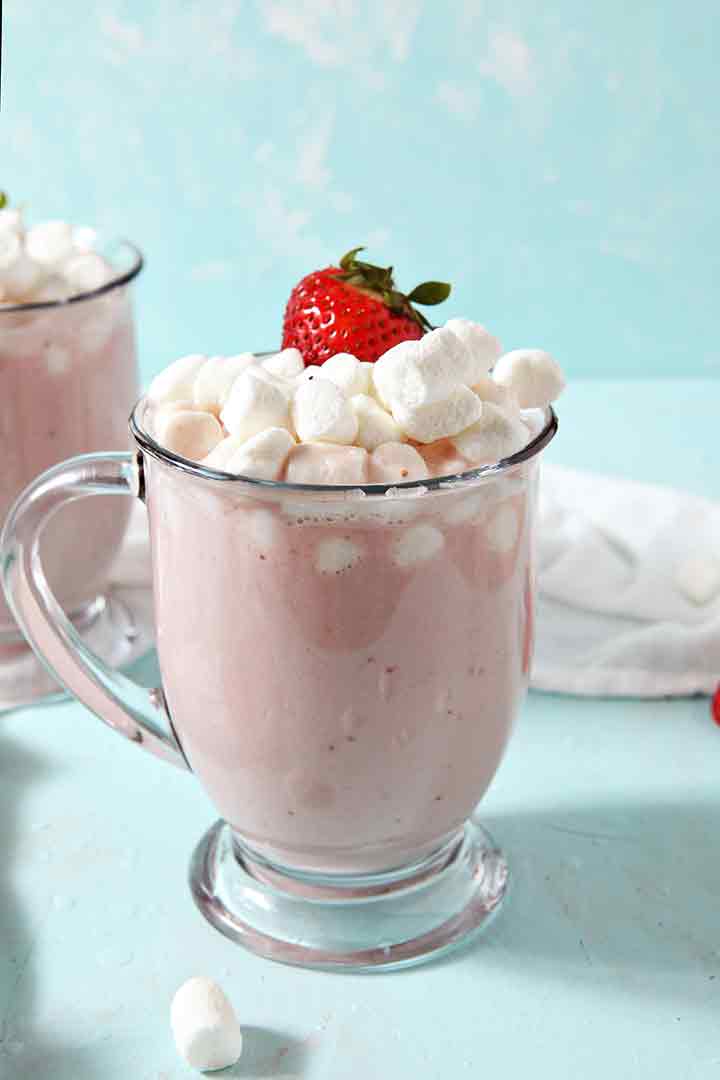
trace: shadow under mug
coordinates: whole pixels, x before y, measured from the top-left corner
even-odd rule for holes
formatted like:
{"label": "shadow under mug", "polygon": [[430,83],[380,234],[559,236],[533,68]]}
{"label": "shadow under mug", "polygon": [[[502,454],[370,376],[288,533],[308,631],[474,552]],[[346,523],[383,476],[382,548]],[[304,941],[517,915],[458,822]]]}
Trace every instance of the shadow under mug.
{"label": "shadow under mug", "polygon": [[[501,903],[508,881],[506,860],[476,819],[475,808],[497,770],[526,688],[532,649],[534,589],[532,558],[538,455],[556,433],[557,421],[551,408],[526,448],[507,459],[447,479],[360,488],[286,484],[239,478],[189,462],[158,446],[147,430],[148,401],[140,399],[129,421],[137,452],[87,455],[68,460],[40,476],[20,497],[6,522],[0,554],[6,595],[20,626],[52,674],[107,724],[151,753],[195,773],[222,817],[195,848],[189,878],[194,899],[211,924],[260,955],[303,966],[365,970],[406,966],[447,951],[486,925]],[[99,495],[134,495],[146,503],[149,517],[158,657],[164,687],[149,692],[99,660],[86,646],[49,590],[38,551],[47,519],[69,501]]]}

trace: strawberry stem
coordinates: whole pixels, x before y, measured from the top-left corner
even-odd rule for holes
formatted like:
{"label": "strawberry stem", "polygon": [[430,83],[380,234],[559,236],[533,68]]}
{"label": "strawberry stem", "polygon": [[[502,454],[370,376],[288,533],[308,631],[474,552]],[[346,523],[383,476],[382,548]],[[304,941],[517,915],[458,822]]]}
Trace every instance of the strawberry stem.
{"label": "strawberry stem", "polygon": [[7,195],[5,191],[0,190],[0,209],[4,209],[7,205],[9,200]]}
{"label": "strawberry stem", "polygon": [[424,282],[414,288],[408,295],[398,290],[395,284],[392,266],[385,268],[357,259],[358,253],[366,249],[362,246],[349,250],[340,260],[339,264],[342,272],[337,276],[340,280],[378,296],[394,313],[405,315],[411,318],[425,331],[432,330],[433,326],[421,312],[412,305],[433,306],[442,302],[451,294],[451,284],[435,281]]}

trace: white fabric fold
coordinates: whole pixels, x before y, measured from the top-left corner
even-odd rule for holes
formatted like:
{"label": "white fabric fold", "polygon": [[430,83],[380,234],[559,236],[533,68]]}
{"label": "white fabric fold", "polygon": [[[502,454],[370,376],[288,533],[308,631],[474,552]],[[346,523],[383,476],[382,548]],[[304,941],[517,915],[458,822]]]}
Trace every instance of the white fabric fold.
{"label": "white fabric fold", "polygon": [[720,592],[703,603],[694,603],[678,586],[679,573],[690,559],[716,566],[720,555],[720,506],[708,500],[662,486],[646,485],[548,464],[542,469],[538,553],[540,592],[533,683],[537,688],[584,695],[658,697],[712,692],[720,677]]}

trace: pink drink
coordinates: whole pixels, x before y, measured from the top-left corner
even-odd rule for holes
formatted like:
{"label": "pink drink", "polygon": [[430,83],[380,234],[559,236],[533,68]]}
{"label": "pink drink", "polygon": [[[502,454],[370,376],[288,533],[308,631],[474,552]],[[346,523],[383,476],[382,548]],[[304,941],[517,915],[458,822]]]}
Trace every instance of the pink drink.
{"label": "pink drink", "polygon": [[[119,284],[106,291],[70,302],[35,308],[0,310],[0,523],[17,496],[39,473],[69,456],[100,450],[127,450],[127,418],[138,392],[133,314],[129,285]],[[64,507],[49,525],[41,545],[46,573],[56,596],[67,611],[81,616],[106,586],[108,569],[121,543],[130,509],[123,501],[108,498],[99,503],[81,503]],[[12,642],[17,633],[11,614],[0,595],[0,644]]]}
{"label": "pink drink", "polygon": [[[379,498],[358,495],[322,502],[296,491],[265,491],[191,476],[148,456],[145,461],[152,540],[158,651],[171,716],[189,762],[220,812],[246,844],[278,864],[327,872],[378,872],[423,858],[461,827],[488,786],[502,756],[526,685],[532,637],[531,528],[536,461],[530,460],[501,475],[463,482],[462,489]],[[346,541],[352,565],[337,572],[317,570],[318,546],[330,540]]]}

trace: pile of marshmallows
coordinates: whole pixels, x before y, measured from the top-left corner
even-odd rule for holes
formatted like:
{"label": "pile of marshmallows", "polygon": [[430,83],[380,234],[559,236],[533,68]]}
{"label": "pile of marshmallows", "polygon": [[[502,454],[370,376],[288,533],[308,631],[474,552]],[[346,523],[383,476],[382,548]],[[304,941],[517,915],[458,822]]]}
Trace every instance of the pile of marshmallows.
{"label": "pile of marshmallows", "polygon": [[531,436],[528,423],[521,410],[543,408],[557,397],[565,385],[560,367],[550,355],[540,350],[518,350],[502,355],[499,342],[481,325],[462,319],[454,319],[418,340],[403,342],[384,353],[373,365],[346,353],[337,354],[322,365],[305,367],[300,351],[291,348],[261,359],[250,353],[229,357],[184,356],[156,377],[147,394],[153,406],[152,433],[158,442],[177,454],[216,470],[259,479],[323,485],[397,484],[461,472],[473,466],[505,459],[526,446]]}
{"label": "pile of marshmallows", "polygon": [[3,208],[0,212],[0,306],[64,300],[79,294],[92,291],[107,283],[112,276],[112,267],[94,250],[98,236],[90,227],[75,227],[64,221],[49,221],[26,228],[21,209]]}

